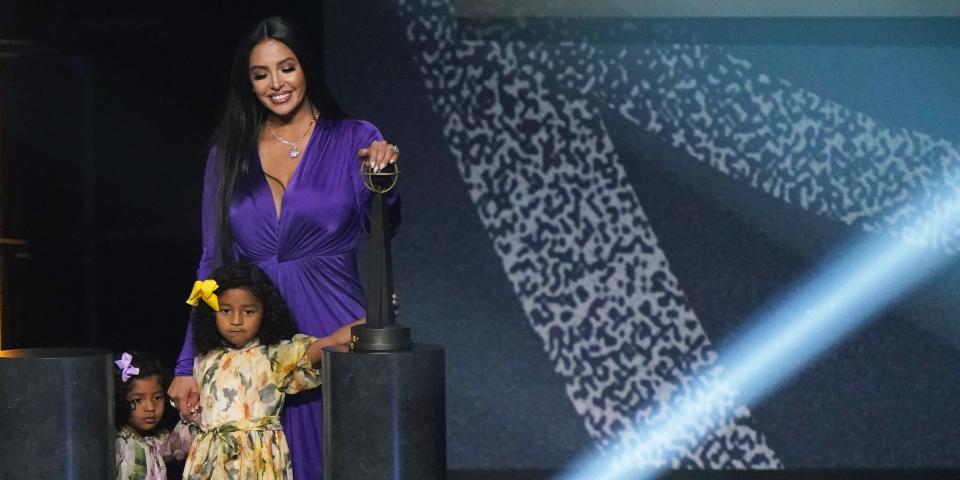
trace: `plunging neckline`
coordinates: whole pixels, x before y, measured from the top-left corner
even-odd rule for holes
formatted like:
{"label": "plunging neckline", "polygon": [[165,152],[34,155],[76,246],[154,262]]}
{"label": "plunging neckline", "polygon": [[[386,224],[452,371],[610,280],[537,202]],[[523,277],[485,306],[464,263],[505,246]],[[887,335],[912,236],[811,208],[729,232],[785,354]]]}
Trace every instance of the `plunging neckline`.
{"label": "plunging neckline", "polygon": [[[319,116],[315,121],[312,130],[306,140],[304,147],[300,152],[300,158],[289,177],[287,185],[285,185],[278,179],[267,173],[263,166],[259,148],[257,150],[257,162],[260,167],[262,173],[261,177],[269,197],[276,223],[279,224],[285,209],[283,206],[284,201],[289,191],[292,187],[297,177],[302,165],[306,160],[307,156],[313,146],[314,139],[317,135],[320,128],[321,119]],[[274,198],[273,191],[269,182],[268,176],[275,179],[280,186],[282,190],[279,201]]]}

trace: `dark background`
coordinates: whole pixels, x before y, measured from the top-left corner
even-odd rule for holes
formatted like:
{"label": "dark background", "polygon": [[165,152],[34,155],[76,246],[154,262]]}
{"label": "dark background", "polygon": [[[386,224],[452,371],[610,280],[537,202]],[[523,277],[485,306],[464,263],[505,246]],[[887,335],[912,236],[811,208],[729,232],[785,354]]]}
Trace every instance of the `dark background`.
{"label": "dark background", "polygon": [[[251,2],[39,2],[6,0],[0,12],[0,134],[0,237],[27,240],[28,246],[5,246],[2,347],[87,346],[150,351],[171,365],[178,352],[188,311],[183,303],[199,256],[199,202],[202,166],[208,138],[219,116],[235,41],[255,22],[274,13],[294,17],[325,45],[328,77],[335,94],[351,115],[371,121],[403,151],[404,222],[394,248],[402,320],[413,327],[416,340],[443,343],[448,349],[449,466],[462,469],[558,468],[593,445],[527,319],[450,156],[442,130],[404,36],[405,25],[388,2],[287,2],[275,7]],[[958,370],[960,359],[955,300],[960,278],[952,264],[752,409],[755,423],[788,467],[960,467],[955,438],[960,421]],[[673,270],[710,338],[718,344],[770,299],[801,278],[825,256],[860,231],[768,197],[683,156],[662,138],[640,132],[609,111],[608,128]],[[960,139],[960,24],[951,19],[687,20],[666,22],[762,65],[763,69],[880,120],[953,141]],[[646,37],[614,39],[627,43],[660,40]],[[602,27],[602,21],[583,20],[584,29]]]}

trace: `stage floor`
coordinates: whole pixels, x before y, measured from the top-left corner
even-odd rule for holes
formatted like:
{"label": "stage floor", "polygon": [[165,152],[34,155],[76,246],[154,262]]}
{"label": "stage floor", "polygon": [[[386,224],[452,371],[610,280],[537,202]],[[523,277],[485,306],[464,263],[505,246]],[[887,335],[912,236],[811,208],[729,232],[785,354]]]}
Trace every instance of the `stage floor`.
{"label": "stage floor", "polygon": [[[789,470],[769,471],[752,470],[738,471],[698,471],[690,470],[665,472],[658,480],[955,480],[960,479],[960,469],[914,469],[886,470],[848,469],[793,469]],[[447,480],[551,480],[560,478],[560,472],[553,470],[449,470]],[[181,465],[170,465],[173,469],[168,472],[168,478],[181,478],[176,467]]]}
{"label": "stage floor", "polygon": [[[960,469],[913,469],[891,470],[837,469],[797,469],[795,470],[765,471],[674,471],[666,472],[658,478],[662,480],[812,480],[950,480],[960,479]],[[495,471],[462,470],[449,472],[448,480],[550,480],[559,477],[559,472],[542,470],[507,470]]]}

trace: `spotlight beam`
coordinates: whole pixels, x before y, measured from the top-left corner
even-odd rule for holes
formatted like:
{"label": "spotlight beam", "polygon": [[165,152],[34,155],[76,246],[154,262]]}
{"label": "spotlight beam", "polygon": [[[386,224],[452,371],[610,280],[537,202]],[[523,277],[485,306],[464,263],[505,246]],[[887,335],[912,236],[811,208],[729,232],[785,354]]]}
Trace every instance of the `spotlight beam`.
{"label": "spotlight beam", "polygon": [[[562,480],[607,480],[655,478],[673,459],[664,457],[670,446],[688,437],[698,425],[720,425],[716,420],[717,412],[727,412],[723,404],[735,394],[738,401],[747,404],[754,403],[867,321],[875,314],[908,291],[920,281],[954,260],[951,255],[919,239],[902,239],[886,233],[872,234],[841,250],[795,289],[746,322],[747,328],[738,334],[732,335],[729,343],[718,349],[723,366],[718,369],[708,368],[699,374],[707,388],[692,391],[674,404],[671,413],[656,425],[649,426],[635,425],[639,437],[628,445],[623,442],[611,448],[610,453],[589,455],[558,478]],[[939,219],[919,226],[918,232],[952,231],[960,226],[959,197],[950,189],[950,212],[933,217]]]}

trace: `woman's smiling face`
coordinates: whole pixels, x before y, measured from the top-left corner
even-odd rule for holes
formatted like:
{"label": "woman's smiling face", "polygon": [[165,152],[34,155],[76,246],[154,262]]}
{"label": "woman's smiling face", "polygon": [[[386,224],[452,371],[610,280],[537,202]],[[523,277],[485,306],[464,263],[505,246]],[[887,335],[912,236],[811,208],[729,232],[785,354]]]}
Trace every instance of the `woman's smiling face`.
{"label": "woman's smiling face", "polygon": [[257,44],[251,52],[249,62],[249,76],[254,94],[261,103],[273,114],[280,117],[286,117],[295,112],[303,105],[306,98],[306,79],[300,64],[294,52],[282,42],[270,38]]}

